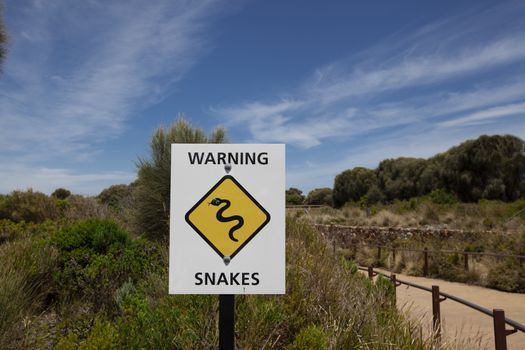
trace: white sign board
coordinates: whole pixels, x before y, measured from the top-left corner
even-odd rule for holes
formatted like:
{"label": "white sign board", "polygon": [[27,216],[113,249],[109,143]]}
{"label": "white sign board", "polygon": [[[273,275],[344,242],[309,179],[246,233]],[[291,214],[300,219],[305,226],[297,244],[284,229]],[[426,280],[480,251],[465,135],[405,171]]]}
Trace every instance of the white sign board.
{"label": "white sign board", "polygon": [[285,294],[285,146],[281,144],[172,144],[171,156],[170,248],[169,271],[169,294]]}

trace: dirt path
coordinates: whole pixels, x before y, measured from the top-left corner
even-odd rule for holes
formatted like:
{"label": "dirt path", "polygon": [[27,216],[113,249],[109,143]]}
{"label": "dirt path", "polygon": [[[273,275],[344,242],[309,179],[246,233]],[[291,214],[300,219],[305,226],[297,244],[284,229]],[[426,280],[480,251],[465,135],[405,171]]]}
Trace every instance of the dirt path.
{"label": "dirt path", "polygon": [[[505,316],[525,325],[525,294],[508,293],[466,284],[398,274],[398,279],[407,281],[429,287],[433,285],[438,285],[441,291],[454,295],[490,309],[499,308],[505,310]],[[480,349],[494,349],[493,326],[492,318],[451,300],[447,300],[441,303],[441,314],[443,326],[443,333],[445,337],[466,336],[471,337],[481,337],[482,345]],[[397,305],[408,311],[411,316],[418,319],[422,319],[430,328],[432,317],[431,293],[415,288],[402,285],[397,288]],[[508,350],[525,350],[525,333],[518,332],[507,337]],[[390,274],[387,270],[382,272]]]}

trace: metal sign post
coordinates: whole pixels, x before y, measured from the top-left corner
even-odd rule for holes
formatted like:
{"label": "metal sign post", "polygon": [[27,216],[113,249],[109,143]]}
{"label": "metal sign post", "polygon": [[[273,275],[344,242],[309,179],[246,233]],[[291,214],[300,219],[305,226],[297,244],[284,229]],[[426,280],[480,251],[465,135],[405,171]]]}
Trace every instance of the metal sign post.
{"label": "metal sign post", "polygon": [[235,347],[234,339],[235,325],[235,296],[231,294],[221,295],[219,297],[219,350],[233,350]]}

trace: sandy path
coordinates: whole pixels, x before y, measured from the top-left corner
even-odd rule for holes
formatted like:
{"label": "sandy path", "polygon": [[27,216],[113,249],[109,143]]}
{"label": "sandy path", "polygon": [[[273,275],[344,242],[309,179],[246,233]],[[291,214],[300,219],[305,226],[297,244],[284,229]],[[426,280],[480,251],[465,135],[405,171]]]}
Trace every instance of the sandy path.
{"label": "sandy path", "polygon": [[[505,310],[505,316],[525,325],[525,294],[510,293],[459,283],[397,274],[398,279],[407,281],[429,287],[433,285],[438,285],[441,291],[457,296],[489,309],[499,308]],[[447,300],[441,303],[441,313],[443,328],[443,336],[448,337],[456,337],[456,334],[471,337],[481,336],[482,344],[481,349],[494,349],[493,326],[492,318],[451,300]],[[397,288],[397,306],[408,309],[410,315],[417,318],[423,317],[424,322],[430,327],[432,318],[432,310],[431,293],[415,288],[402,285]],[[518,332],[507,337],[508,350],[520,350],[525,349],[525,333]],[[389,271],[379,270],[389,275]]]}

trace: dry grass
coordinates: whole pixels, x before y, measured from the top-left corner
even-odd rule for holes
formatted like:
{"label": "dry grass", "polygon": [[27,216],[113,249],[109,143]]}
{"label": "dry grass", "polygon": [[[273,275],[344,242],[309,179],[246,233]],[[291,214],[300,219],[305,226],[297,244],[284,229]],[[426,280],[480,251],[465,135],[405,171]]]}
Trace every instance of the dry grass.
{"label": "dry grass", "polygon": [[399,201],[386,205],[379,205],[368,208],[362,208],[356,205],[350,204],[340,209],[327,208],[315,209],[309,209],[307,213],[295,213],[295,215],[301,215],[308,218],[314,223],[325,224],[338,224],[354,226],[419,227],[436,226],[446,228],[471,230],[475,231],[492,230],[514,233],[525,232],[525,211],[520,213],[525,206],[525,199],[512,203],[505,203],[497,201],[483,201],[479,203],[436,204],[424,198],[407,201]]}
{"label": "dry grass", "polygon": [[0,246],[0,303],[0,343],[9,349],[9,344],[22,337],[24,326],[24,319],[34,313],[45,308],[49,297],[53,292],[53,287],[51,275],[57,263],[57,254],[54,249],[38,240],[23,239],[18,241],[6,243]]}

